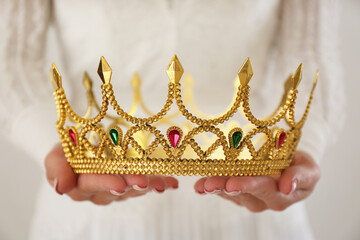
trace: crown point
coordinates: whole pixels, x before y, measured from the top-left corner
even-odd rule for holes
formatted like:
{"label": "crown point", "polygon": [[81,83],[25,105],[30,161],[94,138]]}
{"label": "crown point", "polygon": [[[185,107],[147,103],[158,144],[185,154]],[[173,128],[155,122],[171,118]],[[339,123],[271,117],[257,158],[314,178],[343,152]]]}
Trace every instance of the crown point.
{"label": "crown point", "polygon": [[313,84],[314,88],[316,87],[318,81],[319,71],[320,70],[317,70],[315,76]]}
{"label": "crown point", "polygon": [[291,86],[295,89],[297,88],[301,80],[302,76],[302,70],[303,66],[302,63],[301,63],[294,74],[292,78],[293,80],[293,86]]}
{"label": "crown point", "polygon": [[50,70],[50,78],[53,86],[55,90],[58,90],[61,86],[62,84],[61,75],[59,71],[54,63],[52,63],[52,68]]}
{"label": "crown point", "polygon": [[102,56],[100,60],[99,66],[97,71],[100,77],[104,84],[109,84],[111,79],[112,71],[109,65],[104,57]]}
{"label": "crown point", "polygon": [[92,81],[90,77],[87,72],[84,72],[83,81],[84,87],[85,85],[86,90],[88,90],[88,91],[92,89]]}
{"label": "crown point", "polygon": [[240,69],[238,73],[238,77],[242,86],[244,86],[248,85],[249,82],[253,75],[253,71],[250,59],[248,57]]}
{"label": "crown point", "polygon": [[289,92],[292,86],[292,75],[291,73],[285,82],[284,85],[284,92],[287,93]]}
{"label": "crown point", "polygon": [[132,80],[131,78],[131,83],[134,88],[139,88],[141,85],[141,79],[138,73],[136,71],[133,75]]}
{"label": "crown point", "polygon": [[176,55],[174,55],[169,64],[166,70],[168,76],[171,82],[175,84],[178,84],[184,72],[183,68],[179,60]]}
{"label": "crown point", "polygon": [[193,87],[194,85],[194,80],[192,75],[190,74],[192,73],[186,73],[186,74],[183,80],[184,85],[188,87],[189,88]]}

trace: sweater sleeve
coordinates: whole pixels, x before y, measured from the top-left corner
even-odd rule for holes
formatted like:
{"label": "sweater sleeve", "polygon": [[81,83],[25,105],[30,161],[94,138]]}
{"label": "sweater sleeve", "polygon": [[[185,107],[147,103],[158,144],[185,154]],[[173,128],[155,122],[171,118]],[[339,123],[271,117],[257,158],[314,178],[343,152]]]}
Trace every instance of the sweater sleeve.
{"label": "sweater sleeve", "polygon": [[45,147],[51,143],[48,136],[52,130],[48,129],[48,121],[53,124],[56,120],[56,113],[52,114],[54,108],[51,93],[51,86],[48,79],[48,74],[44,62],[45,47],[46,37],[50,15],[51,4],[49,0],[34,0],[30,1],[22,0],[5,0],[1,1],[0,14],[0,59],[2,59],[0,66],[0,129],[5,138],[9,140],[19,147],[42,164],[45,153]]}
{"label": "sweater sleeve", "polygon": [[299,92],[297,102],[295,108],[297,120],[301,117],[306,105],[316,70],[319,70],[319,77],[313,100],[308,118],[303,128],[302,136],[297,150],[303,150],[311,154],[318,163],[322,157],[328,144],[335,144],[337,137],[340,133],[345,117],[345,100],[344,85],[340,60],[337,50],[338,44],[339,2],[332,0],[284,0],[282,5],[280,27],[280,31],[277,37],[276,46],[277,51],[276,58],[278,72],[285,76],[285,73],[294,72],[299,62],[303,62],[303,77],[299,87]]}

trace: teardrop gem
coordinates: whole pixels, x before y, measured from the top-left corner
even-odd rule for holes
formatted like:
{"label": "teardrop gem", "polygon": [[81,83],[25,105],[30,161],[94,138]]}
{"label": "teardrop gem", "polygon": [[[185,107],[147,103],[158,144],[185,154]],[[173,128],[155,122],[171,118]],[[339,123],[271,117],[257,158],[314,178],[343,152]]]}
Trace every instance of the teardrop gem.
{"label": "teardrop gem", "polygon": [[176,147],[178,145],[181,135],[179,131],[175,129],[174,129],[170,131],[169,131],[168,135],[170,142],[170,143],[172,147]]}
{"label": "teardrop gem", "polygon": [[74,131],[71,129],[69,129],[69,135],[75,147],[77,144],[76,139],[76,135]]}
{"label": "teardrop gem", "polygon": [[109,133],[110,137],[115,146],[117,146],[119,142],[119,134],[117,130],[113,128],[109,131]]}
{"label": "teardrop gem", "polygon": [[284,131],[280,133],[278,140],[277,148],[280,148],[283,143],[284,142],[286,137],[286,133]]}
{"label": "teardrop gem", "polygon": [[242,133],[241,131],[237,131],[232,134],[232,139],[233,147],[236,148],[238,147],[242,138]]}

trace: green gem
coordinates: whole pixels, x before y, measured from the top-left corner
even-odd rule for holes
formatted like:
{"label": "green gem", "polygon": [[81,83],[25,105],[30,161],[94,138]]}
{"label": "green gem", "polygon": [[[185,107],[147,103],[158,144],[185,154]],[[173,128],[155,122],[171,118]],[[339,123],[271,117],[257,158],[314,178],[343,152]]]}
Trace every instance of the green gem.
{"label": "green gem", "polygon": [[232,139],[233,147],[236,148],[238,147],[242,138],[242,133],[241,131],[237,131],[232,134]]}
{"label": "green gem", "polygon": [[109,131],[109,133],[110,137],[115,146],[117,146],[119,141],[119,134],[117,130],[113,128]]}

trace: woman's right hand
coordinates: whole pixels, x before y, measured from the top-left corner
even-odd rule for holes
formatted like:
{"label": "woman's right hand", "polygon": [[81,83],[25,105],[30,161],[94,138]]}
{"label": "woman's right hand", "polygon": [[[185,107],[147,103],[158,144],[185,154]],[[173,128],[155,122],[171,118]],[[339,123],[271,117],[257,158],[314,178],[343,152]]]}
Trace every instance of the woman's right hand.
{"label": "woman's right hand", "polygon": [[161,193],[168,189],[174,189],[178,188],[178,181],[173,177],[150,175],[117,175],[83,174],[78,175],[73,172],[65,157],[61,144],[59,143],[50,151],[45,160],[46,175],[48,181],[60,195],[66,194],[72,199],[76,201],[84,201],[88,200],[98,205],[106,205],[114,201],[124,200],[128,198],[140,196],[152,191],[159,193]]}

